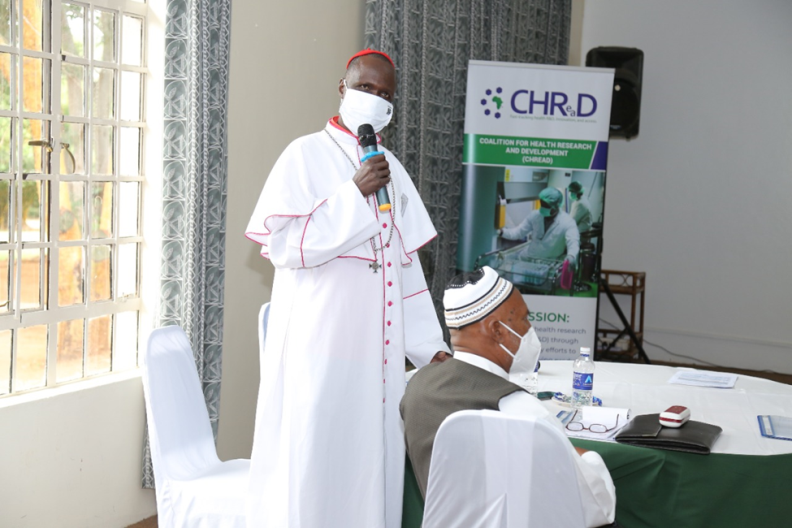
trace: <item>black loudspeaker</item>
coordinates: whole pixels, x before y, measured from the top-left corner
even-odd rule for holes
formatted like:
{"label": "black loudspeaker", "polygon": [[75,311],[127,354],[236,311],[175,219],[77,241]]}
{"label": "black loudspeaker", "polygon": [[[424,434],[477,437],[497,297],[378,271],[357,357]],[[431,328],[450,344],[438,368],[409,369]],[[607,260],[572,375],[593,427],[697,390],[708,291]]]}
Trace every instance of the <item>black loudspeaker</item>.
{"label": "black loudspeaker", "polygon": [[615,68],[614,87],[610,120],[610,137],[619,137],[629,139],[637,136],[639,131],[642,73],[644,54],[642,50],[636,48],[614,47],[598,47],[590,50],[586,57],[586,66]]}

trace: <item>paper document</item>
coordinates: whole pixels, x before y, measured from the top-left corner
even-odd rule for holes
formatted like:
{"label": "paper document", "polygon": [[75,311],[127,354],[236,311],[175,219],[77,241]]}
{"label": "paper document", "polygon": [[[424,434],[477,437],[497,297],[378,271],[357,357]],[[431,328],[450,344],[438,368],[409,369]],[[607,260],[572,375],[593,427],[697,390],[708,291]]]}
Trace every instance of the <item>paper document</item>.
{"label": "paper document", "polygon": [[625,408],[599,407],[588,406],[577,409],[565,410],[558,413],[557,417],[565,427],[565,432],[570,437],[597,440],[611,440],[614,435],[629,422],[630,410]]}
{"label": "paper document", "polygon": [[792,417],[779,416],[775,415],[758,415],[758,420],[761,434],[765,437],[792,441]]}
{"label": "paper document", "polygon": [[734,374],[708,371],[692,370],[678,370],[667,382],[671,384],[678,384],[694,386],[717,388],[734,388],[738,376]]}

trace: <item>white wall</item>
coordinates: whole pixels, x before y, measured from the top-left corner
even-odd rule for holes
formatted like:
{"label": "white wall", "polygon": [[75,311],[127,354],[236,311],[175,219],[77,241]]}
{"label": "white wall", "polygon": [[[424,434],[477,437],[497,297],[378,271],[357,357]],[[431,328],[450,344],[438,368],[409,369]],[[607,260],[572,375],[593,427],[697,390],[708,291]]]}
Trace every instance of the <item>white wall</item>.
{"label": "white wall", "polygon": [[[584,4],[581,47],[574,55],[584,58],[589,49],[599,46],[637,47],[645,52],[641,111],[640,136],[631,141],[611,141],[606,199],[604,268],[647,271],[646,318],[647,338],[672,350],[721,365],[792,372],[792,245],[789,234],[788,204],[792,195],[792,58],[792,3],[782,0],[719,0],[643,2],[624,0],[586,0]],[[665,360],[674,359],[657,349],[648,347],[649,357]],[[616,317],[606,309],[604,317],[615,321]]]}
{"label": "white wall", "polygon": [[4,399],[0,404],[0,525],[11,528],[34,528],[49,527],[70,528],[101,528],[124,527],[156,513],[154,491],[141,489],[141,467],[145,412],[141,381],[137,372],[133,373],[69,385],[61,388]]}
{"label": "white wall", "polygon": [[256,319],[261,304],[269,300],[274,271],[270,263],[258,255],[258,245],[244,238],[244,231],[270,169],[283,149],[297,137],[321,130],[329,117],[335,116],[338,106],[337,83],[343,75],[346,59],[362,47],[364,0],[344,0],[332,2],[309,0],[294,0],[287,2],[235,2],[232,11],[229,119],[229,165],[226,255],[224,349],[218,450],[222,459],[250,457],[259,375]]}

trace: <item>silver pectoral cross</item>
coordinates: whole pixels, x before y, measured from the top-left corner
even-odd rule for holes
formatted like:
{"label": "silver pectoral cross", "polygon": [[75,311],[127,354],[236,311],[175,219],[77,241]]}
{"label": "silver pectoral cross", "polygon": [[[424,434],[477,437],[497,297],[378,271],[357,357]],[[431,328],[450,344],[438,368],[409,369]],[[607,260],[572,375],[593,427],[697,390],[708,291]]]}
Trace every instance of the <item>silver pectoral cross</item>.
{"label": "silver pectoral cross", "polygon": [[373,273],[377,273],[379,268],[381,267],[381,266],[378,261],[375,261],[371,263],[370,262],[369,266],[373,271]]}

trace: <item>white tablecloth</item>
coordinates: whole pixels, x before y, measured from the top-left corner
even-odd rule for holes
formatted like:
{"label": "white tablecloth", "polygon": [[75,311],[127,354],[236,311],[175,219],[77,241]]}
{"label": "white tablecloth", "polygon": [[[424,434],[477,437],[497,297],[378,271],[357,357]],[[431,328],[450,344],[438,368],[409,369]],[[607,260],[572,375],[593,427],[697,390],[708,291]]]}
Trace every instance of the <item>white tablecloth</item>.
{"label": "white tablecloth", "polygon": [[[630,408],[631,415],[660,413],[672,405],[683,405],[691,409],[691,419],[720,426],[724,430],[713,447],[712,453],[754,455],[792,454],[792,442],[762,437],[758,426],[757,415],[779,415],[792,417],[792,386],[763,379],[740,375],[733,389],[703,388],[666,383],[678,368],[651,365],[596,362],[593,394],[602,399],[604,406]],[[539,390],[571,394],[572,372],[572,361],[541,361],[539,381]],[[554,414],[566,407],[549,400],[546,404]]]}

